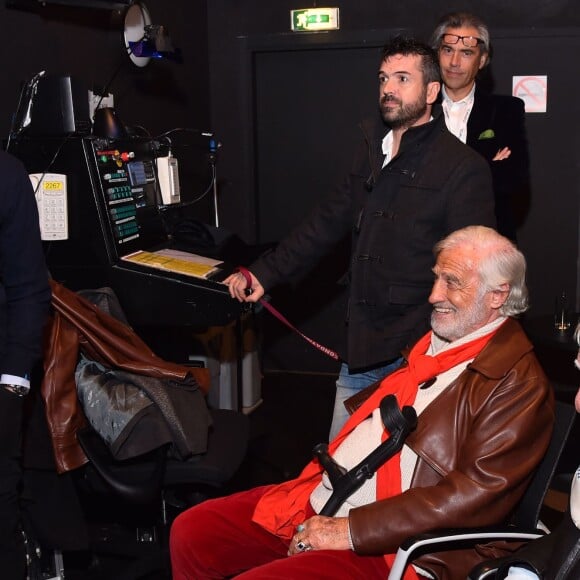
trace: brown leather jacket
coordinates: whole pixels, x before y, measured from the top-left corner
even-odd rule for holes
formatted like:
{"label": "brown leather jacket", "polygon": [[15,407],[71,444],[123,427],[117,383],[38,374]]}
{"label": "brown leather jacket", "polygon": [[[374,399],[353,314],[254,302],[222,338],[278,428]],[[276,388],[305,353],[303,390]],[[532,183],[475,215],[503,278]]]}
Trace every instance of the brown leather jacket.
{"label": "brown leather jacket", "polygon": [[[493,525],[506,520],[526,489],[533,471],[540,461],[549,443],[554,419],[553,392],[533,352],[533,347],[516,321],[507,319],[484,349],[460,376],[421,413],[416,431],[407,439],[407,443],[419,456],[410,489],[398,496],[351,510],[349,516],[351,533],[356,553],[363,555],[394,553],[403,540],[417,534],[438,529]],[[475,550],[462,550],[421,557],[416,563],[434,573],[437,578],[447,580],[464,580],[473,565],[486,558],[504,554],[493,546],[480,546]]]}
{"label": "brown leather jacket", "polygon": [[44,354],[44,374],[41,387],[42,396],[45,402],[46,415],[58,472],[62,473],[79,467],[88,461],[76,438],[77,431],[87,423],[77,396],[75,377],[75,371],[81,350],[90,359],[101,363],[110,368],[116,368],[150,377],[181,382],[192,374],[205,393],[209,387],[209,376],[206,369],[187,367],[163,360],[155,355],[131,328],[102,311],[82,297],[51,280],[53,314],[46,330]]}

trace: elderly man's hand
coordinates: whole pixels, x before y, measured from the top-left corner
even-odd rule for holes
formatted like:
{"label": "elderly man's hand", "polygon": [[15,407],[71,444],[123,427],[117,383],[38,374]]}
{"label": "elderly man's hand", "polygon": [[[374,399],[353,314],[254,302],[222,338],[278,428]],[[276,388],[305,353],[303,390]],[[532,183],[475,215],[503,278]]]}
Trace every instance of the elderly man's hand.
{"label": "elderly man's hand", "polygon": [[349,531],[348,524],[348,518],[335,518],[323,516],[314,516],[297,527],[297,530],[290,543],[288,554],[291,555],[300,553],[304,551],[317,550],[350,550],[348,538]]}

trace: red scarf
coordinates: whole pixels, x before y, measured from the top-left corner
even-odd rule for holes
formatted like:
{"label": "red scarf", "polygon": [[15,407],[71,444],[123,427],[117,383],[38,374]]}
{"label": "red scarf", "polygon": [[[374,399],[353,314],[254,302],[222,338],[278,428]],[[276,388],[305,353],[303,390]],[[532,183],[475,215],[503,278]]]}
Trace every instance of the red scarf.
{"label": "red scarf", "polygon": [[[476,357],[495,333],[495,331],[470,342],[442,352],[434,356],[425,355],[431,340],[431,331],[422,337],[410,352],[407,365],[385,378],[378,389],[356,410],[333,441],[328,445],[331,456],[348,435],[378,407],[384,396],[394,393],[400,407],[414,403],[419,385],[433,378],[465,361]],[[252,519],[271,533],[287,540],[291,539],[295,532],[296,526],[305,520],[306,508],[309,504],[310,495],[320,482],[323,471],[318,461],[312,460],[296,479],[277,485],[265,494],[258,503]],[[402,494],[401,483],[400,452],[385,463],[377,472],[376,496],[378,500]],[[410,566],[404,578],[418,578]],[[388,565],[392,566],[394,555],[384,555]],[[385,431],[383,439],[389,436]]]}

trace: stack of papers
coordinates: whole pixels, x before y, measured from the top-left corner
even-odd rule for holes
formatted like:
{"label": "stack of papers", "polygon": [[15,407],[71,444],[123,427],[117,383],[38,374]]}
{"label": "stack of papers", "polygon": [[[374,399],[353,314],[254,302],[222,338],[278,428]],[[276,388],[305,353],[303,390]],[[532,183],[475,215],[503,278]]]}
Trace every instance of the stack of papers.
{"label": "stack of papers", "polygon": [[123,260],[134,263],[161,270],[173,272],[199,278],[207,278],[213,273],[218,270],[217,266],[223,263],[223,262],[198,255],[176,250],[168,249],[165,249],[154,252],[142,251],[138,251],[123,257]]}

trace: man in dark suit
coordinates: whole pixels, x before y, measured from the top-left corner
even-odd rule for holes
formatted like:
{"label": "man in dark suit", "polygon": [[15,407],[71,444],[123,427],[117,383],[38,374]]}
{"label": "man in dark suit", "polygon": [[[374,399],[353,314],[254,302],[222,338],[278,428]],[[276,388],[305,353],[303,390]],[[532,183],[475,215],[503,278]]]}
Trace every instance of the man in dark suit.
{"label": "man in dark suit", "polygon": [[489,163],[492,171],[498,231],[515,242],[516,238],[517,215],[522,208],[516,207],[525,200],[529,186],[529,162],[525,124],[525,112],[523,100],[510,96],[489,94],[476,83],[477,74],[488,65],[490,58],[490,35],[486,24],[473,14],[457,12],[446,15],[439,22],[432,36],[432,46],[438,53],[443,83],[441,94],[446,123],[452,133],[483,156]]}
{"label": "man in dark suit", "polygon": [[48,311],[50,296],[47,271],[40,238],[38,213],[33,190],[25,169],[17,159],[0,150],[0,402],[0,577],[12,580],[22,580],[25,574],[25,554],[23,537],[20,528],[19,489],[21,476],[20,457],[22,419],[24,396],[29,392],[31,370],[40,357],[42,331]]}

